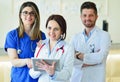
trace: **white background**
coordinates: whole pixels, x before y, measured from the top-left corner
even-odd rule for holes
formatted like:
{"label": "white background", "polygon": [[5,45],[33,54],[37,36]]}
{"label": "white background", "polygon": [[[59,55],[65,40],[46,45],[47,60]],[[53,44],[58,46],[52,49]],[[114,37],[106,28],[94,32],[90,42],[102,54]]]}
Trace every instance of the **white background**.
{"label": "white background", "polygon": [[[87,0],[30,0],[36,3],[39,8],[41,19],[40,17],[41,23],[40,21],[41,30],[44,32],[46,32],[45,25],[47,18],[52,14],[59,14],[63,15],[66,20],[67,24],[67,36],[66,41],[69,41],[73,35],[79,32],[84,28],[81,22],[80,15],[80,7],[83,2]],[[99,17],[96,24],[98,26],[102,29],[102,26],[103,20],[107,20],[108,24],[109,22],[108,32],[110,33],[112,40],[113,43],[120,43],[120,37],[119,39],[120,31],[120,25],[119,21],[120,17],[120,10],[119,12],[120,4],[119,6],[120,0],[88,0],[90,1],[94,1],[96,4],[98,9],[98,13]],[[2,48],[4,47],[4,43],[7,32],[13,29],[18,27],[18,15],[19,9],[22,3],[29,0],[0,0],[0,48]]]}

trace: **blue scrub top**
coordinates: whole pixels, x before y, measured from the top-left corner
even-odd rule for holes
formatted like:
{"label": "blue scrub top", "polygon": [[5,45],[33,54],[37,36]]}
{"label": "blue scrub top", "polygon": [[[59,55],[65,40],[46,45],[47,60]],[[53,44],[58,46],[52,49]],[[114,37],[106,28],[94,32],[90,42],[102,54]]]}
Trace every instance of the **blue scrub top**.
{"label": "blue scrub top", "polygon": [[[20,55],[19,53],[18,56],[20,59],[35,57],[34,56],[34,52],[37,45],[36,43],[40,40],[36,39],[37,40],[31,40],[29,36],[25,33],[24,32],[24,36],[22,38],[18,38],[18,36],[17,29],[13,29],[15,30],[10,31],[7,35],[4,47],[7,52],[7,48],[12,48],[17,50],[20,49],[21,51]],[[23,67],[12,67],[11,72],[11,82],[38,82],[38,79],[32,79],[29,75],[29,68],[27,66],[27,65]],[[46,37],[44,33],[42,31],[41,34],[42,40],[46,39]]]}

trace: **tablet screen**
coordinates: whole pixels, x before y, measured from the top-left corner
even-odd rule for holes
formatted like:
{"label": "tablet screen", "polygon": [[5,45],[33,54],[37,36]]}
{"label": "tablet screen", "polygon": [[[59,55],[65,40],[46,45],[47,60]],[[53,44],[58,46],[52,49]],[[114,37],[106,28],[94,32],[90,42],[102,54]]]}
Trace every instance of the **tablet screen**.
{"label": "tablet screen", "polygon": [[60,70],[60,64],[59,59],[46,59],[36,58],[32,58],[33,67],[34,71],[45,71],[40,69],[39,69],[37,65],[36,64],[37,60],[39,62],[43,60],[48,64],[51,65],[53,63],[51,62],[56,62],[55,65],[55,70],[58,71]]}

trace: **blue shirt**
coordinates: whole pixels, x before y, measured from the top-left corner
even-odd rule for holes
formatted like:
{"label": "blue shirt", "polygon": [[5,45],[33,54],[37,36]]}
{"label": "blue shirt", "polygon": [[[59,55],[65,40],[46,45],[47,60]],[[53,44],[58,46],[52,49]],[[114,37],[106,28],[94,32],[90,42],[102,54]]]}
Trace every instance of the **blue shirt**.
{"label": "blue shirt", "polygon": [[[20,49],[21,51],[20,55],[19,53],[18,56],[20,59],[35,57],[34,56],[34,52],[37,45],[36,43],[40,40],[36,39],[37,40],[31,40],[29,36],[25,33],[24,32],[24,36],[21,38],[18,37],[18,34],[17,29],[13,29],[15,30],[10,31],[7,35],[4,47],[7,52],[7,48],[12,48],[17,50]],[[38,79],[33,79],[30,77],[28,71],[29,73],[29,68],[26,66],[28,65],[21,67],[12,67],[11,72],[11,82],[38,82]],[[42,40],[46,39],[46,37],[44,33],[42,31],[41,34]]]}
{"label": "blue shirt", "polygon": [[85,30],[84,28],[83,34],[85,38],[85,42],[87,42],[89,38],[90,38],[93,33],[95,29],[95,26],[90,32],[87,37],[87,34],[86,36]]}

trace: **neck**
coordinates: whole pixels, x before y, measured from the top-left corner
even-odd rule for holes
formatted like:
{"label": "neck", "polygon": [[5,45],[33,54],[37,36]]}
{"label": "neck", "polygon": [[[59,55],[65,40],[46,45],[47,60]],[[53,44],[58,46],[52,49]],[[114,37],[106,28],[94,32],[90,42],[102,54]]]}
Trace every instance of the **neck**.
{"label": "neck", "polygon": [[24,28],[26,33],[29,35],[30,35],[31,30],[31,26],[23,26],[26,28]]}
{"label": "neck", "polygon": [[90,28],[85,28],[85,32],[87,36],[88,36],[90,32],[94,27],[88,27]]}
{"label": "neck", "polygon": [[49,42],[50,50],[52,50],[53,49],[57,42],[58,41],[51,41]]}

